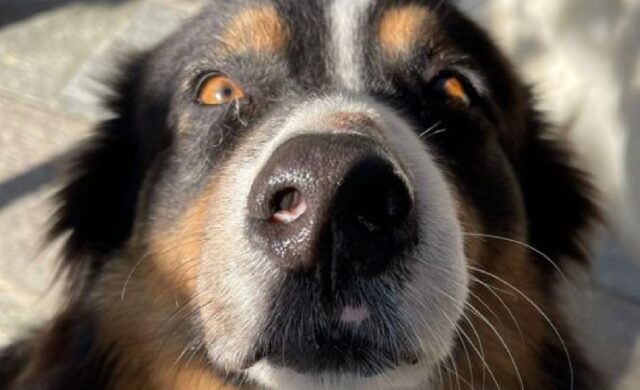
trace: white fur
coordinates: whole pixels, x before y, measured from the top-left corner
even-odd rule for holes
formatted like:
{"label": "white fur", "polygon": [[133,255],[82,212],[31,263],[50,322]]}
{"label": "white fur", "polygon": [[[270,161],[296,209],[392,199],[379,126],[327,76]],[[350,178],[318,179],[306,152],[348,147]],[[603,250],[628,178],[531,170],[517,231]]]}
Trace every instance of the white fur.
{"label": "white fur", "polygon": [[338,376],[327,374],[317,377],[312,377],[300,374],[292,370],[284,368],[276,368],[264,362],[260,362],[250,370],[250,376],[269,389],[286,390],[389,390],[413,390],[419,388],[423,390],[431,390],[433,386],[429,385],[430,374],[433,370],[433,367],[422,365],[400,367],[386,373],[367,378],[357,377],[353,375],[342,375]]}
{"label": "white fur", "polygon": [[363,49],[364,45],[360,43],[361,38],[360,33],[368,11],[372,4],[372,0],[334,0],[329,14],[332,37],[331,42],[332,46],[333,60],[336,74],[346,89],[355,92],[362,91],[364,83],[362,78],[363,68]]}

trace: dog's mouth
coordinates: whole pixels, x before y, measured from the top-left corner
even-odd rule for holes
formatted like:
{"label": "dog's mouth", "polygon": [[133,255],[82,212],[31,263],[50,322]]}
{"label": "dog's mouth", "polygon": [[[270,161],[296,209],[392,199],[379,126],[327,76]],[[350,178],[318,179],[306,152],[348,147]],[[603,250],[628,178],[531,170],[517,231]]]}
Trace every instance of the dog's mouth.
{"label": "dog's mouth", "polygon": [[346,329],[341,325],[335,325],[328,329],[316,331],[316,333],[273,340],[258,348],[253,356],[246,362],[248,367],[263,359],[272,366],[290,369],[301,374],[311,375],[332,374],[350,374],[360,377],[369,377],[381,374],[400,366],[417,365],[421,359],[418,353],[409,349],[401,342],[391,337],[381,340],[374,340],[373,336],[364,335],[354,330]]}
{"label": "dog's mouth", "polygon": [[389,346],[373,345],[369,340],[356,340],[340,337],[327,337],[316,335],[312,344],[299,346],[295,348],[284,348],[274,349],[266,358],[272,365],[290,368],[300,373],[311,374],[316,374],[328,372],[333,373],[351,373],[364,377],[374,376],[401,365],[417,364],[419,359],[414,353],[403,351],[395,351]]}

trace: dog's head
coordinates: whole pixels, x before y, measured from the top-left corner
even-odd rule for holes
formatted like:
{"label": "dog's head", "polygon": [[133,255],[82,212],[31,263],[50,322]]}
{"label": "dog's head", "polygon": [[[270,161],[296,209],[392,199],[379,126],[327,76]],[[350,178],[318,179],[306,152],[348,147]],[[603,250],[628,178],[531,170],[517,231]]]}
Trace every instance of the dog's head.
{"label": "dog's head", "polygon": [[[333,1],[261,1],[217,2],[158,48],[136,59],[126,70],[113,107],[119,116],[104,123],[77,162],[73,177],[61,194],[63,202],[55,232],[69,231],[67,265],[83,270],[84,279],[98,278],[117,262],[126,264],[128,284],[153,274],[188,303],[190,337],[199,341],[212,365],[226,373],[241,374],[270,388],[367,387],[409,388],[430,379],[441,363],[455,352],[461,337],[457,331],[477,286],[473,281],[489,273],[515,284],[519,277],[545,291],[554,266],[538,256],[526,256],[523,247],[504,243],[525,242],[554,257],[580,254],[576,235],[585,225],[591,207],[578,174],[565,163],[565,149],[544,136],[527,90],[481,30],[444,1],[337,0]],[[137,268],[141,261],[147,264],[144,273]]]}

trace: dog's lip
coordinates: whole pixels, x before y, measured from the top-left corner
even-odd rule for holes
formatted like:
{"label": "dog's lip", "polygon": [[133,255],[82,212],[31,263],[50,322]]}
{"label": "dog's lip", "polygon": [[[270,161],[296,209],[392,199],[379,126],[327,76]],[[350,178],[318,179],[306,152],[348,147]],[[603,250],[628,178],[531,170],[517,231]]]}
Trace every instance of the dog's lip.
{"label": "dog's lip", "polygon": [[352,372],[364,376],[371,376],[382,373],[383,371],[404,365],[416,365],[422,359],[417,351],[399,350],[395,349],[390,345],[378,345],[367,339],[350,340],[337,336],[330,338],[323,342],[318,342],[316,338],[306,338],[305,342],[297,343],[295,347],[279,345],[272,345],[262,348],[257,348],[243,363],[242,369],[247,370],[257,363],[264,360],[276,366],[285,367],[301,373],[340,372]]}

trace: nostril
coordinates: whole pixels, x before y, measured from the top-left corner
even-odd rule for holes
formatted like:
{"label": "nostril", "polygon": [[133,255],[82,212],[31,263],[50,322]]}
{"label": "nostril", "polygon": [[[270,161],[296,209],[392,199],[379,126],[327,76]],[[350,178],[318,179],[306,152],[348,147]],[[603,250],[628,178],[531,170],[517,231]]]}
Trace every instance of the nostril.
{"label": "nostril", "polygon": [[271,211],[269,221],[273,223],[288,224],[298,220],[307,210],[308,206],[305,198],[301,192],[294,188],[286,188],[275,193],[271,201]]}
{"label": "nostril", "polygon": [[366,199],[362,199],[358,211],[358,221],[371,231],[376,231],[383,228],[392,228],[404,220],[409,213],[412,207],[411,200],[408,194],[400,180],[390,180],[385,183],[388,187],[380,188],[376,185],[368,189],[368,195]]}
{"label": "nostril", "polygon": [[394,229],[406,220],[413,206],[413,202],[409,190],[403,180],[395,171],[388,161],[377,157],[362,161],[354,167],[344,180],[337,197],[341,208],[339,212],[344,215],[355,217],[358,222],[371,232]]}

